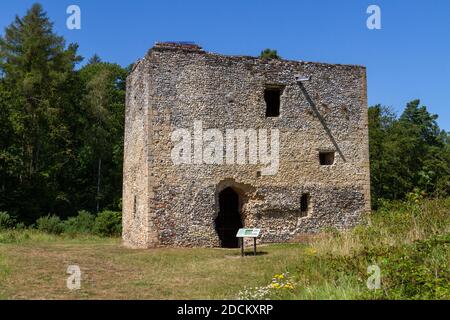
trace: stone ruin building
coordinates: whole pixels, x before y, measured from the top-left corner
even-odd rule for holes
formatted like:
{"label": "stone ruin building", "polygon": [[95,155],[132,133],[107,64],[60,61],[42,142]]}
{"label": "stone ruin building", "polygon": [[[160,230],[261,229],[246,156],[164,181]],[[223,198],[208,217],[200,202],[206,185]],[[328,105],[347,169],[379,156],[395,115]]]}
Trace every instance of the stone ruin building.
{"label": "stone ruin building", "polygon": [[[126,246],[137,248],[165,246],[237,247],[236,231],[242,227],[261,228],[260,243],[285,242],[303,234],[319,232],[325,228],[345,229],[356,225],[364,213],[370,211],[370,195],[366,77],[366,67],[237,56],[227,56],[206,52],[198,45],[182,43],[157,43],[134,67],[127,81],[123,190],[123,239]],[[223,132],[223,153],[217,152],[218,163],[208,162],[202,157],[208,143],[203,137],[209,128],[214,133]],[[261,141],[268,144],[267,151],[277,138],[274,130],[278,131],[278,168],[268,174],[268,164],[257,159]],[[174,162],[174,132],[181,129],[187,137],[188,154],[181,163]],[[241,142],[249,149],[239,161],[228,161],[225,157],[237,155],[238,137],[228,139],[227,132],[231,129],[244,134]],[[258,133],[255,150],[251,134]],[[256,157],[257,161],[249,161],[251,152]]]}

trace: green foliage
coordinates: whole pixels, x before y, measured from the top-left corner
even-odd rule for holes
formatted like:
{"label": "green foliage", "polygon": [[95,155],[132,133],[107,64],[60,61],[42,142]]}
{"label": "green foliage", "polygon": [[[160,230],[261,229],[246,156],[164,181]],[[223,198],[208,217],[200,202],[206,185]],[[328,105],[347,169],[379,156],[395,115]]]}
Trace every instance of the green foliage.
{"label": "green foliage", "polygon": [[99,237],[92,234],[68,234],[64,233],[60,234],[52,234],[38,230],[34,228],[26,228],[22,229],[16,228],[14,229],[4,230],[0,230],[0,244],[12,243],[16,244],[39,243],[55,243],[60,242],[78,244],[88,241],[100,242],[111,241],[115,242],[120,240],[117,239],[107,239],[103,237]]}
{"label": "green foliage", "polygon": [[264,49],[266,50],[261,51],[260,56],[261,59],[280,59],[282,58],[278,55],[277,50],[275,50],[267,48],[268,49]]}
{"label": "green foliage", "polygon": [[[347,232],[325,234],[317,240],[312,242],[299,259],[295,279],[296,290],[293,298],[328,298],[333,297],[349,299],[450,299],[450,233],[450,198],[430,200],[426,199],[406,201],[385,201],[380,209],[369,216],[367,223]],[[366,285],[369,275],[366,268],[371,265],[379,266],[381,273],[381,289],[369,290]]]}
{"label": "green foliage", "polygon": [[15,225],[15,230],[18,230],[19,231],[27,229],[26,225],[22,222],[20,222]]}
{"label": "green foliage", "polygon": [[89,63],[79,70],[74,68],[82,59],[77,53],[78,46],[74,44],[66,45],[65,40],[53,32],[53,25],[40,4],[34,4],[23,17],[17,17],[0,38],[0,129],[0,210],[6,210],[15,216],[19,221],[31,224],[44,213],[49,212],[62,218],[72,216],[80,210],[99,211],[106,208],[116,210],[121,196],[123,135],[126,70],[118,65],[104,62],[96,55],[90,59]]}
{"label": "green foliage", "polygon": [[376,292],[374,296],[379,298],[386,299],[450,299],[450,274],[449,263],[450,241],[450,232],[449,234],[440,236],[435,236],[428,239],[417,241],[410,245],[406,245],[393,250],[382,261],[380,266],[383,271],[383,275],[382,279],[385,290]]}
{"label": "green foliage", "polygon": [[[381,272],[381,282],[382,288],[379,290],[364,290],[359,298],[370,299],[450,299],[450,270],[448,267],[450,260],[450,234],[435,235],[425,239],[413,241],[414,242],[391,247],[375,247],[368,249],[359,256],[364,261],[370,260],[376,262],[380,268]],[[362,268],[359,273],[364,276]]]}
{"label": "green foliage", "polygon": [[[100,207],[104,207],[118,209],[117,205],[121,197],[123,151],[124,111],[126,71],[118,65],[100,62],[96,62],[87,65],[80,70],[80,77],[85,85],[85,89],[82,98],[82,105],[85,123],[82,134],[83,142],[80,146],[80,153],[77,166],[84,171],[78,174],[83,189],[88,191],[77,201],[91,203],[89,207],[96,210]],[[95,168],[95,181],[92,180],[92,168]]]}
{"label": "green foliage", "polygon": [[16,230],[1,230],[0,228],[0,243],[4,244],[7,243],[20,243],[29,239],[29,235],[28,233],[23,231],[23,230],[18,231]]}
{"label": "green foliage", "polygon": [[52,215],[53,216],[50,215],[39,218],[36,222],[36,226],[39,231],[45,232],[51,234],[56,234],[56,235],[60,234],[64,232],[64,224],[58,216]]}
{"label": "green foliage", "polygon": [[[52,235],[61,235],[61,234],[73,237],[74,236],[85,235],[97,235],[102,237],[119,236],[121,235],[122,221],[121,212],[117,212],[108,210],[103,211],[96,216],[84,210],[79,211],[77,216],[70,217],[66,220],[61,220],[57,215],[48,215],[37,219],[35,225],[36,229],[41,232]],[[11,218],[7,212],[0,212],[0,230],[11,229],[15,226],[17,230],[27,230],[23,224],[16,224],[15,219]],[[21,237],[20,232],[3,233],[6,242],[10,241],[15,242],[17,237]],[[28,229],[33,231],[33,226]]]}
{"label": "green foliage", "polygon": [[9,229],[13,228],[15,226],[16,222],[15,218],[11,217],[7,212],[0,212],[0,230]]}
{"label": "green foliage", "polygon": [[88,212],[84,210],[78,212],[78,215],[74,217],[69,217],[64,223],[64,233],[73,235],[82,234],[89,234],[93,232],[93,229],[95,220],[95,216]]}
{"label": "green foliage", "polygon": [[99,213],[95,220],[93,231],[96,234],[102,236],[119,236],[121,233],[122,223],[122,219],[121,212],[117,212],[106,210],[100,213]]}
{"label": "green foliage", "polygon": [[440,130],[436,122],[437,116],[429,113],[425,106],[420,106],[420,100],[414,100],[407,104],[406,108],[399,118],[388,108],[377,105],[369,108],[369,135],[371,175],[372,204],[375,209],[379,206],[381,199],[403,199],[409,194],[416,194],[445,197],[450,195],[450,147],[448,133]]}

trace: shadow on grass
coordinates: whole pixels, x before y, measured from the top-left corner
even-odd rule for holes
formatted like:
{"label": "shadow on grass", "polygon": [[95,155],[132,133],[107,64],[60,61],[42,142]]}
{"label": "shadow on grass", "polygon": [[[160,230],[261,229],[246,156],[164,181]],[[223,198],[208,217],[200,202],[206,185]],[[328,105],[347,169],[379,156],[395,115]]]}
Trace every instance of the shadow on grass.
{"label": "shadow on grass", "polygon": [[244,252],[244,257],[241,256],[241,251],[233,253],[225,256],[228,258],[237,259],[247,257],[253,257],[268,255],[269,253],[270,252],[262,251],[258,252],[257,251],[256,256],[254,255],[253,251]]}
{"label": "shadow on grass", "polygon": [[[256,253],[256,257],[257,256],[267,255],[269,253],[265,251],[257,251]],[[244,254],[245,257],[250,256],[255,256],[253,252],[254,251],[248,251],[244,252]],[[239,252],[238,255],[241,256],[241,252]]]}

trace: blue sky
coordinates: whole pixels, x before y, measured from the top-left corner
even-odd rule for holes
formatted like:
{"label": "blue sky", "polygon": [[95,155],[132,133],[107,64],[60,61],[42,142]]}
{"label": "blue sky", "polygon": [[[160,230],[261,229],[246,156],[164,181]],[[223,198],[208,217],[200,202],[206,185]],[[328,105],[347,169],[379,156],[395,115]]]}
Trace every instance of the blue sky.
{"label": "blue sky", "polygon": [[[105,61],[116,62],[125,66],[143,56],[156,41],[194,41],[208,51],[233,55],[258,55],[263,48],[275,48],[282,57],[287,59],[363,65],[367,66],[369,106],[378,103],[392,107],[399,113],[408,101],[419,97],[430,111],[439,115],[438,122],[442,129],[450,131],[450,0],[419,1],[407,0],[372,1],[358,0],[335,1],[329,0],[276,1],[246,0],[163,1],[135,0],[124,1],[102,0],[41,0],[44,7],[54,24],[55,31],[66,38],[68,42],[77,42],[80,46],[80,54],[87,58],[96,53]],[[34,1],[22,0],[2,0],[0,7],[0,26],[1,30],[12,22],[16,14],[22,16]],[[81,9],[82,30],[67,30],[66,25],[66,7],[76,3]],[[377,4],[381,9],[382,30],[369,30],[366,26],[367,15],[366,10],[370,4]]]}

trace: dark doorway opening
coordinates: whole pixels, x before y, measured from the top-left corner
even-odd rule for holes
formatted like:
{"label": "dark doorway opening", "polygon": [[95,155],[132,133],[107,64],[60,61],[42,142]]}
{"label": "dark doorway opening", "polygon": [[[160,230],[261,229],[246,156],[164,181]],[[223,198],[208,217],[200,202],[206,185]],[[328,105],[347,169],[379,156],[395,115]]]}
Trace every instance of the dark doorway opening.
{"label": "dark doorway opening", "polygon": [[215,221],[215,225],[217,233],[221,242],[221,246],[225,248],[235,248],[239,247],[238,237],[236,239],[236,234],[239,228],[243,227],[240,211],[239,195],[229,186],[219,193],[219,210],[218,215]]}

